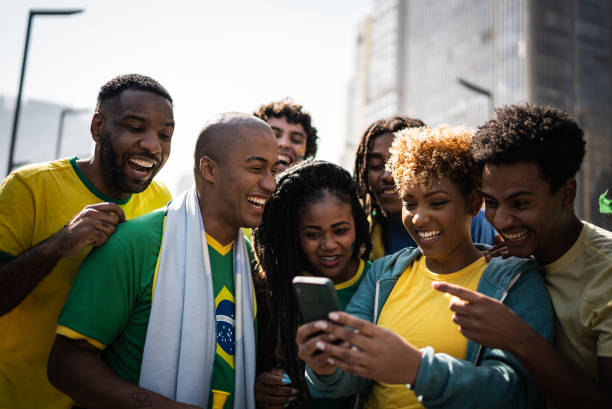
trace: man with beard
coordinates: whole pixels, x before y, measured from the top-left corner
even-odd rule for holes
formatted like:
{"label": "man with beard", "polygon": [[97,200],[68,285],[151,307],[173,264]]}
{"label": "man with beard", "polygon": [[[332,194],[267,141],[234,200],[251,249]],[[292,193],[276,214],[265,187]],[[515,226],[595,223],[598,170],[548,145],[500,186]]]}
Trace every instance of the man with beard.
{"label": "man with beard", "polygon": [[270,126],[251,115],[226,112],[205,125],[196,142],[194,165],[195,186],[177,197],[165,207],[123,223],[104,245],[92,251],[80,268],[58,321],[57,336],[49,357],[48,376],[52,383],[87,408],[218,408],[255,409],[254,390],[256,349],[255,334],[257,316],[248,249],[239,227],[259,227],[266,203],[277,186],[272,171],[278,159],[277,143]]}
{"label": "man with beard", "polygon": [[114,233],[117,225],[127,219],[140,216],[164,205],[172,198],[165,186],[151,180],[168,159],[174,126],[172,100],[167,91],[156,81],[146,76],[132,74],[115,77],[101,88],[91,126],[91,133],[95,143],[95,153],[88,159],[69,158],[25,167],[11,173],[0,185],[0,408],[64,408],[72,406],[72,401],[49,384],[46,374],[46,365],[58,317],[78,268],[92,247],[101,245]]}

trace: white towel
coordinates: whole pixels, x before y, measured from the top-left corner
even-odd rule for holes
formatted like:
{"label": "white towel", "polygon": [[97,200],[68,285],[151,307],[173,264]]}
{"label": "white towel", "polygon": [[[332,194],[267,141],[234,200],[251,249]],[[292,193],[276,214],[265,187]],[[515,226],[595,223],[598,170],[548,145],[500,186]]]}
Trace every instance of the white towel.
{"label": "white towel", "polygon": [[[191,187],[168,205],[154,294],[144,349],[139,385],[144,388],[161,394],[176,401],[207,408],[216,348],[216,323],[212,277],[205,232],[195,187]],[[234,409],[255,409],[254,393],[255,369],[255,348],[253,287],[248,254],[242,232],[238,231],[234,249],[234,273],[236,308]]]}

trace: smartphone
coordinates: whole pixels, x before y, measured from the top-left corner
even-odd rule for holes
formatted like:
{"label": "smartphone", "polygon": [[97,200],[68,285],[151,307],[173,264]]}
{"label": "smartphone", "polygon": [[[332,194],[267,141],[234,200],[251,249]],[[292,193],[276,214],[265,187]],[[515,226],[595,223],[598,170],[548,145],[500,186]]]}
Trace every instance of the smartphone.
{"label": "smartphone", "polygon": [[326,320],[329,312],[334,311],[340,311],[337,294],[332,281],[328,278],[322,277],[296,276],[292,280],[296,293],[304,324],[305,323],[317,320]]}

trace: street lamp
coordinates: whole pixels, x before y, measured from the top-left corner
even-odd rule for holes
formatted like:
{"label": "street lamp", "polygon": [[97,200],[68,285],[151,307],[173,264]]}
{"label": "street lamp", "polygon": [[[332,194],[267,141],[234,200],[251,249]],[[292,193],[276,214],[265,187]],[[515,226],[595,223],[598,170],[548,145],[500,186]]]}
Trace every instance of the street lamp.
{"label": "street lamp", "polygon": [[489,118],[493,117],[494,108],[494,104],[493,97],[492,93],[488,90],[484,88],[478,86],[464,79],[458,77],[457,82],[461,85],[477,93],[485,96],[488,98],[489,108]]}
{"label": "street lamp", "polygon": [[89,109],[81,109],[63,108],[60,113],[60,116],[57,136],[55,154],[54,158],[59,158],[60,155],[61,145],[63,139],[64,123],[66,115],[71,114],[80,114],[84,113],[89,112]]}
{"label": "street lamp", "polygon": [[7,174],[10,173],[13,167],[13,158],[20,110],[25,71],[26,66],[30,35],[33,18],[38,15],[69,15],[81,13],[84,9],[47,10],[31,10],[29,12],[28,24],[27,29],[21,70],[19,87],[13,120],[9,152],[8,167]]}

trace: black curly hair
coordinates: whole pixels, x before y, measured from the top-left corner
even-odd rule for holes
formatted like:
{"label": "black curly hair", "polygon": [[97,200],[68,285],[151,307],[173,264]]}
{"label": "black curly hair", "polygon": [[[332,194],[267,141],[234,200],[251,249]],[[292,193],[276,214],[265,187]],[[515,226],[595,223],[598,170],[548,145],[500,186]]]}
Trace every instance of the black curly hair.
{"label": "black curly hair", "polygon": [[257,117],[267,122],[269,118],[286,118],[286,121],[293,124],[301,124],[307,136],[306,144],[305,158],[314,157],[317,151],[317,129],[311,123],[311,118],[310,114],[304,111],[302,105],[297,104],[288,99],[282,99],[282,100],[271,102],[260,106],[253,114]]}
{"label": "black curly hair", "polygon": [[[357,184],[357,190],[361,202],[367,215],[372,215],[374,212],[379,215],[384,214],[380,205],[377,201],[368,181],[368,156],[372,148],[373,142],[377,137],[385,133],[392,133],[407,128],[426,126],[421,120],[408,117],[404,115],[398,115],[378,120],[369,125],[362,135],[356,152],[353,175]],[[374,222],[372,217],[372,224]]]}
{"label": "black curly hair", "polygon": [[583,131],[574,120],[568,117],[567,113],[554,107],[530,104],[510,105],[495,110],[496,116],[479,127],[474,136],[471,149],[474,158],[480,166],[490,163],[495,165],[510,164],[520,162],[533,162],[537,163],[541,176],[550,182],[551,193],[556,192],[567,179],[574,177],[579,170],[585,154],[585,144]]}
{"label": "black curly hair", "polygon": [[166,89],[158,82],[150,77],[138,74],[125,74],[116,77],[110,80],[101,87],[97,99],[96,111],[99,111],[103,104],[110,99],[118,95],[125,90],[130,89],[134,89],[146,91],[154,93],[167,99],[172,105],[173,101]]}
{"label": "black curly hair", "polygon": [[293,407],[306,407],[309,400],[304,379],[304,363],[297,358],[298,351],[295,339],[300,318],[298,305],[292,286],[292,279],[304,271],[312,271],[301,248],[298,229],[300,211],[306,206],[319,201],[327,194],[333,194],[343,202],[351,205],[355,226],[356,236],[353,248],[353,257],[368,258],[371,250],[371,244],[367,219],[358,199],[355,184],[349,172],[335,164],[318,160],[306,160],[286,170],[279,175],[275,192],[266,204],[260,226],[253,230],[253,245],[257,261],[256,283],[259,313],[258,373],[265,372],[275,368],[283,368],[293,381],[292,385],[300,390],[300,398],[292,403]]}

